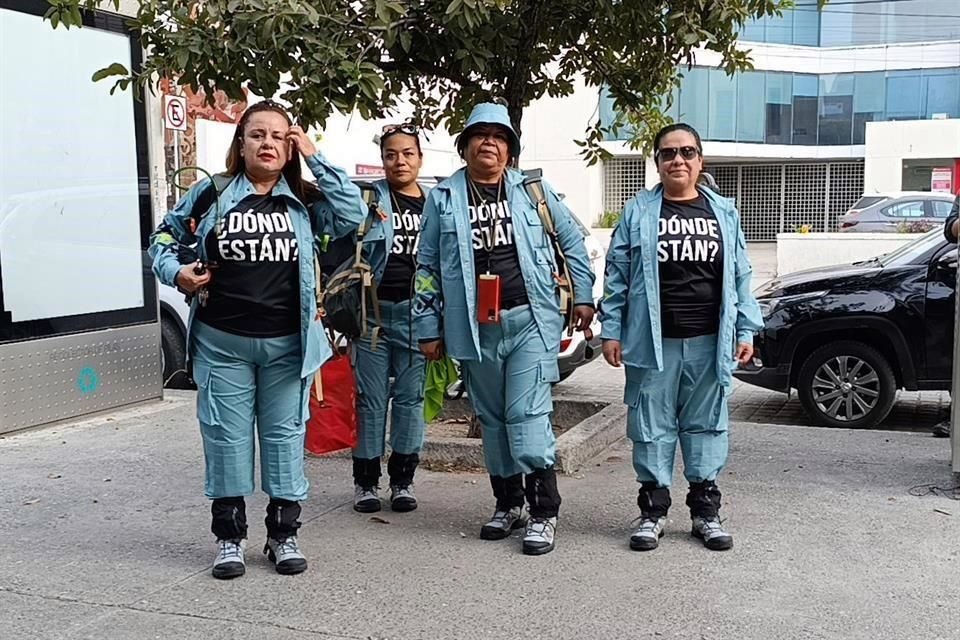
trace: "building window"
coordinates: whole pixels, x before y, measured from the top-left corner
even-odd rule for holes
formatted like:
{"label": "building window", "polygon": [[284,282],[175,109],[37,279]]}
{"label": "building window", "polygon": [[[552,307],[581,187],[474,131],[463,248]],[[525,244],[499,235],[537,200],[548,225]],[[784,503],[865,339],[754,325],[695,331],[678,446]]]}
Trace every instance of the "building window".
{"label": "building window", "polygon": [[921,92],[923,101],[922,110],[924,118],[944,117],[951,118],[960,118],[960,69],[932,69],[922,71],[921,84]]}
{"label": "building window", "polygon": [[709,74],[709,114],[707,131],[709,139],[720,141],[736,141],[737,107],[737,92],[739,75],[729,76],[721,69],[710,69]]}
{"label": "building window", "polygon": [[684,70],[680,91],[679,108],[679,121],[687,123],[698,131],[703,138],[708,138],[709,70],[701,67],[695,67],[689,70]]}
{"label": "building window", "polygon": [[921,114],[921,85],[919,71],[896,71],[887,73],[886,82],[886,120],[914,120],[919,118]]}
{"label": "building window", "polygon": [[743,142],[764,142],[765,138],[765,74],[759,73],[746,73],[740,75],[737,96],[736,110],[737,122],[736,140]]}
{"label": "building window", "polygon": [[819,127],[818,142],[822,145],[850,145],[852,139],[854,78],[852,74],[830,74],[820,76],[819,85],[820,92],[819,105]]}
{"label": "building window", "polygon": [[865,127],[867,122],[880,121],[884,120],[885,98],[885,72],[863,72],[854,74],[853,121],[853,144],[865,144]]}
{"label": "building window", "polygon": [[769,144],[790,144],[791,140],[792,118],[792,92],[793,76],[789,73],[776,73],[770,72],[765,74],[766,91],[765,112],[765,141]]}
{"label": "building window", "polygon": [[818,115],[818,80],[816,75],[795,74],[793,80],[793,100],[792,107],[793,113],[792,136],[791,143],[802,145],[817,145]]}

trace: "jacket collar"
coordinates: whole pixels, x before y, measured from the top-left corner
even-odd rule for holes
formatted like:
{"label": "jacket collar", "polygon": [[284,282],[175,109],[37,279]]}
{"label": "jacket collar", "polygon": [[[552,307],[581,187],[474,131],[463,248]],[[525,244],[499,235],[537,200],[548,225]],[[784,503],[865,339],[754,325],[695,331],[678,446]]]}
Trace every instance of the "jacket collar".
{"label": "jacket collar", "polygon": [[[466,168],[462,167],[452,175],[434,188],[439,190],[448,192],[452,190],[462,175],[465,179],[466,175]],[[522,183],[525,177],[523,173],[513,168],[508,168],[505,172],[505,181],[507,187],[512,187]]]}

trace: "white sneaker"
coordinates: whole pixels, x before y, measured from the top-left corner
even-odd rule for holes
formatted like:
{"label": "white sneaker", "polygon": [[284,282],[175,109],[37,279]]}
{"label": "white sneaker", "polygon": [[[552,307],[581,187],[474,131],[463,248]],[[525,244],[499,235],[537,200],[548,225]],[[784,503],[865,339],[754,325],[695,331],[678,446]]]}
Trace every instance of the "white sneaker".
{"label": "white sneaker", "polygon": [[523,553],[527,555],[542,555],[551,552],[555,546],[555,533],[557,522],[557,517],[544,518],[542,517],[531,517],[527,523],[525,533],[523,540]]}
{"label": "white sneaker", "polygon": [[630,549],[638,551],[643,551],[656,549],[659,544],[659,540],[664,534],[664,529],[666,522],[666,517],[653,518],[641,516],[639,527],[630,535]]}
{"label": "white sneaker", "polygon": [[281,540],[276,540],[268,537],[264,550],[270,561],[275,563],[276,571],[281,574],[288,575],[301,573],[307,569],[307,561],[299,549],[296,536],[291,536]]}
{"label": "white sneaker", "polygon": [[418,504],[414,489],[413,484],[403,486],[399,485],[391,485],[391,509],[396,512],[408,512],[417,509]]}
{"label": "white sneaker", "polygon": [[213,578],[221,579],[230,579],[244,575],[245,571],[244,549],[245,545],[245,541],[240,539],[217,540],[218,549],[217,555],[213,564],[212,571]]}
{"label": "white sneaker", "polygon": [[718,516],[709,518],[701,517],[692,517],[692,535],[702,540],[705,547],[712,550],[722,551],[731,549],[733,546],[733,540],[732,535],[725,531]]}
{"label": "white sneaker", "polygon": [[502,510],[496,510],[490,520],[485,524],[481,528],[480,538],[486,540],[499,540],[508,537],[512,531],[523,527],[526,521],[526,515],[522,508],[518,506],[506,511]]}
{"label": "white sneaker", "polygon": [[369,513],[381,511],[381,503],[378,494],[378,489],[376,486],[366,487],[355,485],[354,510],[363,513]]}

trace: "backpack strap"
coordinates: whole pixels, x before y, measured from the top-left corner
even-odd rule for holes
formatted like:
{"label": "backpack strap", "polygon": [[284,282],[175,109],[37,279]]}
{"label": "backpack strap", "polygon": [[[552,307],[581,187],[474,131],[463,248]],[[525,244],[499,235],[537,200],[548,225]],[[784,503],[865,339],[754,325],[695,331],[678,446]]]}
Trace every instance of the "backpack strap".
{"label": "backpack strap", "polygon": [[215,213],[218,219],[220,215],[219,208],[219,198],[235,177],[225,173],[218,173],[211,176],[211,181],[202,191],[192,205],[189,218],[192,229],[194,232],[199,228],[201,221],[215,205],[217,210]]}
{"label": "backpack strap", "polygon": [[537,176],[525,178],[523,185],[528,196],[536,208],[544,229],[551,240],[557,259],[558,272],[554,274],[560,294],[560,312],[567,318],[568,335],[572,335],[574,325],[572,280],[565,255],[561,246],[553,217],[548,205],[546,195],[541,178]]}

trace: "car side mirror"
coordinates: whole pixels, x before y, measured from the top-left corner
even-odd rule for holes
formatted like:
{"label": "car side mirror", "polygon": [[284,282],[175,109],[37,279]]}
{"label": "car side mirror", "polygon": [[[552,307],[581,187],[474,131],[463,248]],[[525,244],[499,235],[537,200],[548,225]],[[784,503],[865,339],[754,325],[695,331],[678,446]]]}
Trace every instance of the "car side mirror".
{"label": "car side mirror", "polygon": [[958,256],[956,251],[952,250],[940,256],[937,260],[937,269],[942,272],[950,273],[955,275],[958,267]]}

